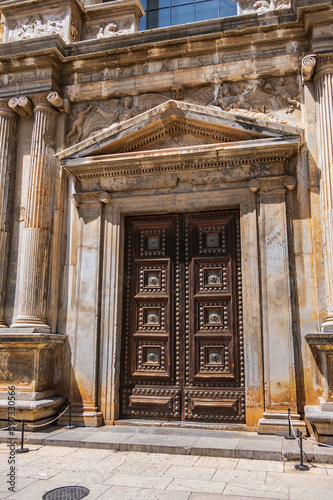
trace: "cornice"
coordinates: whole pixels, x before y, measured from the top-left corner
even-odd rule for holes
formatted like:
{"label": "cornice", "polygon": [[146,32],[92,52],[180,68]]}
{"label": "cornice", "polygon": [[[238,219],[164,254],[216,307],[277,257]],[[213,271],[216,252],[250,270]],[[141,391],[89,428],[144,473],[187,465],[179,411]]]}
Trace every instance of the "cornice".
{"label": "cornice", "polygon": [[157,152],[141,153],[134,155],[126,154],[107,157],[89,157],[72,163],[68,160],[63,162],[63,168],[68,172],[80,180],[112,179],[139,176],[149,176],[183,172],[191,172],[217,170],[227,168],[232,169],[250,167],[254,165],[267,165],[285,163],[294,153],[294,147],[286,146],[262,151],[248,149],[243,152],[235,151],[226,153],[218,148],[211,148],[206,154],[202,151],[193,152],[194,148],[186,154],[175,151],[161,150]]}

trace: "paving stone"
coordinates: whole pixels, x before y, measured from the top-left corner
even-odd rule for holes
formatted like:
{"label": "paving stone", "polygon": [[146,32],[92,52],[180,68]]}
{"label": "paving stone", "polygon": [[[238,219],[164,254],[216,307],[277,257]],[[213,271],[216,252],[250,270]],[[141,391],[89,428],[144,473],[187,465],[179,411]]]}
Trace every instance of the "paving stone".
{"label": "paving stone", "polygon": [[152,435],[143,435],[137,434],[130,437],[120,444],[120,450],[142,451],[146,451],[158,453],[168,453],[189,454],[190,447],[197,441],[198,437],[182,436],[178,436],[158,435],[160,436]]}
{"label": "paving stone", "polygon": [[305,485],[312,487],[315,481],[318,486],[325,488],[329,486],[333,488],[333,477],[323,475],[316,479],[311,475],[310,471],[299,471],[295,470],[295,472],[285,473],[281,474],[281,473],[267,472],[266,483],[268,485],[282,485],[291,486],[300,484]]}
{"label": "paving stone", "polygon": [[282,461],[282,456],[281,441],[268,438],[264,440],[254,440],[246,439],[240,440],[236,447],[236,458],[260,459],[265,460],[271,460]]}
{"label": "paving stone", "polygon": [[152,476],[137,475],[131,474],[122,474],[114,474],[105,481],[106,484],[122,486],[131,486],[135,487],[144,488],[165,489],[169,484],[172,480],[172,478]]}
{"label": "paving stone", "polygon": [[228,483],[223,493],[226,495],[245,497],[264,498],[265,500],[269,498],[271,499],[288,500],[289,498],[289,487],[283,487],[262,485],[240,484]]}
{"label": "paving stone", "polygon": [[329,500],[332,496],[332,486],[329,488],[323,488],[316,482],[312,487],[299,484],[299,486],[290,486],[290,500],[298,500],[302,499],[317,500]]}
{"label": "paving stone", "polygon": [[184,479],[176,478],[165,488],[168,490],[179,490],[195,492],[210,493],[222,493],[227,483],[224,482],[195,480],[193,479]]}
{"label": "paving stone", "polygon": [[116,473],[127,474],[135,474],[139,475],[149,468],[149,464],[143,461],[139,461],[141,462],[126,462],[118,466],[115,470]]}
{"label": "paving stone", "polygon": [[[226,495],[224,494],[220,495],[216,494],[198,493],[192,493],[189,498],[189,500],[241,500],[245,498],[247,499],[245,500],[258,500],[258,497],[246,497],[242,496]],[[265,496],[265,500],[271,500],[270,498],[266,497]]]}
{"label": "paving stone", "polygon": [[206,437],[200,437],[191,448],[191,454],[211,456],[232,457],[236,457],[236,448],[239,443],[239,439],[233,439]]}
{"label": "paving stone", "polygon": [[216,481],[238,483],[263,484],[265,483],[266,476],[266,472],[260,471],[236,470],[230,470],[218,469],[214,476],[213,475],[212,481]]}
{"label": "paving stone", "polygon": [[173,492],[163,490],[134,488],[118,486],[112,486],[106,493],[98,497],[98,500],[110,500],[110,499],[127,500],[188,500],[191,492],[175,491],[171,491]]}
{"label": "paving stone", "polygon": [[[157,453],[153,453],[147,454],[139,454],[147,456],[144,459],[146,463],[158,463],[158,464],[162,463],[172,465],[182,465],[189,466],[196,465],[200,457],[196,456],[171,454],[173,455]],[[131,458],[133,455],[133,453],[130,453]],[[138,455],[136,451],[135,456]]]}
{"label": "paving stone", "polygon": [[118,433],[114,434],[108,433],[109,434],[105,433],[101,434],[97,434],[91,435],[81,440],[81,447],[90,448],[98,448],[118,450],[120,449],[120,444],[132,436],[132,433]]}
{"label": "paving stone", "polygon": [[173,465],[163,474],[168,477],[178,478],[191,479],[191,478],[199,480],[205,480],[209,481],[212,478],[216,471],[216,468],[193,467],[185,466]]}
{"label": "paving stone", "polygon": [[195,462],[194,467],[213,467],[218,468],[235,469],[239,461],[239,459],[228,457],[208,457],[202,456],[204,457],[199,457],[197,461]]}
{"label": "paving stone", "polygon": [[103,460],[112,455],[112,450],[97,449],[75,448],[74,450],[70,448],[70,452],[67,456],[67,458],[78,460],[76,459],[93,459],[97,461],[97,463],[98,463]]}
{"label": "paving stone", "polygon": [[45,440],[45,444],[55,446],[59,445],[60,446],[67,446],[80,447],[80,442],[88,437],[86,432],[81,432],[66,431],[68,432],[63,432],[47,438]]}
{"label": "paving stone", "polygon": [[284,466],[283,462],[277,461],[259,460],[239,459],[236,469],[248,470],[267,471],[279,472],[283,472],[283,468]]}
{"label": "paving stone", "polygon": [[[106,493],[111,489],[110,485],[100,484],[93,484],[88,481],[86,481],[86,482],[81,484],[90,489],[90,492],[87,498],[87,500],[95,500],[100,498],[102,494]],[[110,499],[113,497],[109,496],[108,498]]]}
{"label": "paving stone", "polygon": [[[311,470],[307,471],[307,475],[311,474],[312,475],[328,475],[327,472],[327,468],[326,470],[325,464],[312,464],[315,466],[313,467],[309,464],[310,469]],[[284,468],[283,471],[287,473],[294,473],[298,471],[295,469],[295,465],[300,463],[298,462],[284,462],[283,464]],[[271,470],[271,472],[278,472],[280,471],[275,471]]]}

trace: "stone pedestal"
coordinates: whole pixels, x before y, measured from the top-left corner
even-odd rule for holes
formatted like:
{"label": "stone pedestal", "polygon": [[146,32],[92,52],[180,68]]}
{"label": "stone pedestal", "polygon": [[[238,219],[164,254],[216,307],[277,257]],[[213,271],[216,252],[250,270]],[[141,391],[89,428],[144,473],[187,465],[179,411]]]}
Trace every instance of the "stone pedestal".
{"label": "stone pedestal", "polygon": [[140,18],[145,14],[140,0],[114,0],[113,2],[101,3],[94,5],[86,6],[86,19],[83,28],[82,39],[88,40],[93,39],[109,38],[138,31]]}
{"label": "stone pedestal", "polygon": [[327,315],[325,321],[322,325],[322,332],[328,331],[333,332],[333,53],[317,57],[316,74],[314,79],[315,83],[317,96],[318,136],[319,167],[321,174],[321,183],[320,187],[321,197],[321,208],[323,239],[323,250],[325,277],[327,304]]}
{"label": "stone pedestal", "polygon": [[17,421],[24,419],[29,423],[34,424],[44,423],[51,420],[53,416],[57,415],[66,398],[57,396],[56,385],[61,375],[61,366],[64,361],[64,350],[67,336],[54,334],[0,333],[0,427],[7,427],[8,421],[8,386],[14,394],[14,406],[11,402],[11,416]]}
{"label": "stone pedestal", "polygon": [[0,103],[0,327],[6,326],[4,314],[6,281],[8,264],[8,258],[11,223],[11,203],[16,143],[16,119],[17,115],[9,108],[7,102],[1,100]]}
{"label": "stone pedestal", "polygon": [[68,43],[80,40],[81,20],[83,12],[83,6],[79,0],[67,0],[56,3],[51,0],[24,0],[9,0],[1,3],[1,11],[5,18],[5,25],[3,42],[8,42],[19,41],[44,36],[55,35],[59,35]]}
{"label": "stone pedestal", "polygon": [[52,206],[54,173],[54,140],[57,111],[50,105],[45,96],[38,96],[35,100],[33,133],[31,145],[31,159],[26,211],[25,216],[21,254],[20,290],[18,316],[12,327],[25,328],[39,328],[39,331],[51,331],[46,321],[46,301],[48,289],[49,251],[52,222],[53,204]]}
{"label": "stone pedestal", "polygon": [[305,415],[311,435],[312,433],[317,441],[327,444],[333,445],[333,331],[328,333],[312,334],[307,334],[306,339],[316,360],[323,377],[324,385],[324,397],[319,399],[318,406],[311,405],[305,406]]}

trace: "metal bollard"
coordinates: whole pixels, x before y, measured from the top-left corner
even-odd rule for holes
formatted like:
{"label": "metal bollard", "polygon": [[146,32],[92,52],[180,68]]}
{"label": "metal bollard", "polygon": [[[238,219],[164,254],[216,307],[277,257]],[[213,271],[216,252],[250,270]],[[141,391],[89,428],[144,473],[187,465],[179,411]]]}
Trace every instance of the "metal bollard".
{"label": "metal bollard", "polygon": [[304,465],[303,460],[303,447],[302,432],[298,430],[300,442],[299,441],[300,453],[300,464],[295,465],[295,469],[302,471],[307,471],[311,469],[306,465]]}
{"label": "metal bollard", "polygon": [[285,439],[290,440],[296,439],[294,435],[292,435],[291,421],[290,412],[290,408],[288,408],[288,420],[289,432],[288,436],[285,436]]}
{"label": "metal bollard", "polygon": [[22,448],[16,449],[16,453],[24,453],[29,452],[29,448],[25,448],[23,447],[24,439],[24,433],[25,421],[23,418],[22,422],[21,431],[21,447]]}
{"label": "metal bollard", "polygon": [[69,402],[69,421],[68,425],[63,428],[68,429],[73,429],[77,426],[73,425],[72,426],[71,417],[71,402]]}

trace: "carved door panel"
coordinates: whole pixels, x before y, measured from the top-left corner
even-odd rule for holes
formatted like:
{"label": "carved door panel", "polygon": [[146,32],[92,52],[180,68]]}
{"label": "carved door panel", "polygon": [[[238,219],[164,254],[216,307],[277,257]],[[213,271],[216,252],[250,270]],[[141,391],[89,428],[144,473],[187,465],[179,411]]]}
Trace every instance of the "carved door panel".
{"label": "carved door panel", "polygon": [[121,414],[126,418],[164,419],[225,422],[242,422],[245,418],[244,378],[241,300],[241,284],[239,220],[237,211],[228,212],[128,218],[126,222],[126,235],[124,317],[124,337],[122,357]]}

